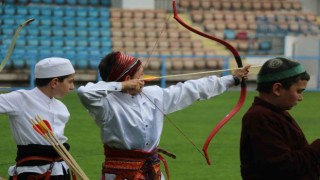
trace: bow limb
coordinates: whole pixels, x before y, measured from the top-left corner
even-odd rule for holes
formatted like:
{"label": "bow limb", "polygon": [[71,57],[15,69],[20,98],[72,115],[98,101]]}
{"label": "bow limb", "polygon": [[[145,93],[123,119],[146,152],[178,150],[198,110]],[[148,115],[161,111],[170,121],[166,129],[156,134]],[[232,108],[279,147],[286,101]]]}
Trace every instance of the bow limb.
{"label": "bow limb", "polygon": [[15,31],[14,35],[8,50],[5,56],[0,65],[0,72],[2,71],[6,64],[8,62],[13,51],[16,43],[16,41],[18,37],[20,32],[23,28],[23,27],[27,25],[35,19],[32,19],[34,18],[30,19],[26,21],[19,25],[19,26]]}
{"label": "bow limb", "polygon": [[[207,138],[203,146],[203,151],[205,155],[206,160],[209,166],[211,164],[207,150],[210,143],[213,138],[222,127],[240,110],[244,103],[246,96],[246,84],[244,79],[242,79],[241,86],[241,94],[238,101],[236,105],[229,114],[225,116],[225,118],[220,121],[212,131]],[[176,21],[187,29],[201,36],[212,40],[218,42],[223,45],[228,49],[230,50],[234,57],[239,68],[243,66],[242,63],[241,58],[237,50],[231,45],[225,41],[195,29],[184,22],[179,16],[176,8],[176,4],[175,0],[172,1],[174,16],[174,18]]]}

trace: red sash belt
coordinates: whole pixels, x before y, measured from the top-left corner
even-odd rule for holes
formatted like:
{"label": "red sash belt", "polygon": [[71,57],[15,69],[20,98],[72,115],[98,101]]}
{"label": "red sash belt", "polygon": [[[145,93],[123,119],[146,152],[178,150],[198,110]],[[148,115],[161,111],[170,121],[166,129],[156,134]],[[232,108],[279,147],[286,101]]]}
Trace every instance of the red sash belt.
{"label": "red sash belt", "polygon": [[111,174],[115,174],[116,176],[115,180],[121,180],[125,179],[132,180],[160,180],[161,176],[160,165],[160,161],[162,161],[165,167],[166,173],[169,180],[170,178],[167,164],[165,159],[158,153],[161,152],[175,159],[175,155],[163,150],[157,149],[151,152],[147,152],[139,150],[126,150],[114,149],[109,147],[105,145],[104,147],[105,157],[105,162],[103,165],[102,176],[103,180],[105,178],[104,174],[107,173]]}

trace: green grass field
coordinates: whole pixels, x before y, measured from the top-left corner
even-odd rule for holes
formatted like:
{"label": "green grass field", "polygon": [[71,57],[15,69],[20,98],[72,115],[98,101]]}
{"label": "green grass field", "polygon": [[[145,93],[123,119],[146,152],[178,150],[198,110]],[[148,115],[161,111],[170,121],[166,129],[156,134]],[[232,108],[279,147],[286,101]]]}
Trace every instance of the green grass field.
{"label": "green grass field", "polygon": [[[236,180],[240,179],[239,144],[241,125],[241,118],[243,114],[251,104],[255,92],[249,92],[245,104],[239,113],[224,126],[212,141],[209,147],[209,154],[211,158],[212,165],[208,166],[204,158],[173,126],[167,119],[165,126],[160,147],[175,154],[177,159],[166,158],[168,162],[170,173],[173,180],[230,180]],[[104,159],[99,130],[79,101],[75,93],[69,93],[63,100],[69,109],[71,116],[65,132],[69,138],[69,142],[71,146],[71,153],[80,165],[90,179],[97,180],[100,176],[101,165]],[[239,92],[228,92],[210,100],[198,102],[186,109],[172,114],[169,116],[175,123],[195,144],[201,150],[206,137],[213,128],[234,106],[239,96]],[[315,92],[305,92],[303,101],[298,104],[291,112],[296,119],[310,141],[316,138],[320,135],[318,127],[318,121],[320,120],[319,101],[319,93]],[[16,147],[13,141],[10,130],[7,115],[0,115],[0,176],[8,178],[7,171],[8,167],[13,164],[16,153]]]}

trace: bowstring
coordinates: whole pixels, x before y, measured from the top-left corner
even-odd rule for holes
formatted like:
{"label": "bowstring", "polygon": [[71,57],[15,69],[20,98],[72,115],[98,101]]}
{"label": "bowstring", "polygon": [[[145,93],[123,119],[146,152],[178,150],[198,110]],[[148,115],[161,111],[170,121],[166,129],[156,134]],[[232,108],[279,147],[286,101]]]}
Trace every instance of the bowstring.
{"label": "bowstring", "polygon": [[[141,92],[151,103],[155,105],[155,106],[164,116],[177,131],[192,145],[203,157],[205,157],[204,153],[200,150],[190,138],[176,125],[171,118],[167,115],[154,103],[153,102],[146,94],[141,91]],[[144,67],[147,67],[150,61],[151,56],[155,49],[158,45],[161,37],[166,28],[167,24],[168,24],[173,12],[172,10],[172,13],[169,14],[158,36],[158,38],[155,42],[149,54],[149,52],[148,51],[148,56],[147,61],[144,65]],[[169,0],[168,2],[170,2]]]}

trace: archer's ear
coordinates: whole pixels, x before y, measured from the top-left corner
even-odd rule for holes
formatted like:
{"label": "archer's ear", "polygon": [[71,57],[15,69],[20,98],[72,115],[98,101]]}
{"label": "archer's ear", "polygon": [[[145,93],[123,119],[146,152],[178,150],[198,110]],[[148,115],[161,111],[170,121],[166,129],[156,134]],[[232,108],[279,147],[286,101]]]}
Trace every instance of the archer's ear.
{"label": "archer's ear", "polygon": [[124,81],[126,81],[131,80],[131,76],[130,75],[126,75],[124,79]]}
{"label": "archer's ear", "polygon": [[51,83],[49,83],[52,88],[56,88],[58,84],[59,80],[58,78],[54,78],[49,82]]}
{"label": "archer's ear", "polygon": [[281,92],[283,87],[281,83],[275,83],[274,85],[273,83],[272,90],[273,94],[277,95],[275,96],[280,96],[281,94]]}

